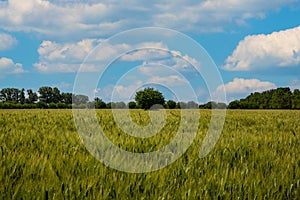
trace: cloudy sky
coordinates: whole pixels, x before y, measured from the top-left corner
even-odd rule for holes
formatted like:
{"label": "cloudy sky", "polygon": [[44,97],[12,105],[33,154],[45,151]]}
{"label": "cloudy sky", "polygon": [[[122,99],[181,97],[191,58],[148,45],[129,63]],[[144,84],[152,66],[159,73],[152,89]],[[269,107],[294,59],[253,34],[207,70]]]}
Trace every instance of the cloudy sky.
{"label": "cloudy sky", "polygon": [[[89,1],[77,0],[0,0],[0,88],[10,87],[39,89],[43,85],[59,87],[62,91],[72,92],[78,72],[86,73],[86,77],[104,76],[97,84],[87,88],[92,89],[95,94],[108,102],[113,94],[115,100],[126,100],[132,96],[134,92],[147,84],[153,84],[163,91],[167,99],[189,99],[189,91],[188,86],[192,88],[198,102],[206,102],[215,94],[225,88],[228,102],[238,98],[242,98],[255,91],[262,91],[278,87],[300,88],[300,0],[276,0],[272,1],[258,0],[241,1],[235,0],[212,0],[200,1],[168,0],[164,1],[126,0],[122,1],[118,0]],[[156,33],[145,33],[144,37],[137,35],[113,41],[109,38],[124,31],[145,27],[158,27],[170,29],[183,33],[202,46],[205,52],[192,48],[188,51],[182,50],[183,46],[188,46],[185,40],[175,37],[167,31],[162,31],[161,37]],[[212,77],[204,77],[198,74],[196,69],[210,68],[215,67],[200,58],[206,51],[214,62],[224,83],[223,87],[220,83],[211,88],[206,85]],[[103,64],[110,60],[110,64],[103,76]],[[90,83],[83,82],[78,85],[82,88]],[[97,48],[102,45],[102,50],[97,53]],[[87,90],[89,97],[91,91]]]}

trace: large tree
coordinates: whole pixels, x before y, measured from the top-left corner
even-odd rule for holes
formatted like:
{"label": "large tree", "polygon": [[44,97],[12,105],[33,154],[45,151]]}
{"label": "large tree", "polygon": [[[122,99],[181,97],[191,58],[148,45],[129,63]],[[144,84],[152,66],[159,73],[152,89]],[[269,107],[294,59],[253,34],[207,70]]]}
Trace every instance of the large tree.
{"label": "large tree", "polygon": [[62,95],[60,94],[60,90],[56,87],[55,86],[52,90],[52,94],[53,96],[52,97],[52,101],[53,103],[57,103],[62,101]]}
{"label": "large tree", "polygon": [[137,92],[135,96],[135,101],[137,102],[137,106],[140,108],[145,109],[150,109],[153,105],[158,104],[163,106],[165,102],[164,95],[163,97],[162,93],[157,90],[156,90],[153,88],[145,88],[144,90],[140,91]]}
{"label": "large tree", "polygon": [[28,89],[27,91],[28,97],[26,100],[26,103],[32,104],[36,102],[38,99],[37,93],[35,91],[34,93],[32,89]]}
{"label": "large tree", "polygon": [[72,93],[63,93],[61,94],[62,98],[62,102],[66,104],[72,104]]}
{"label": "large tree", "polygon": [[48,104],[49,103],[53,102],[53,91],[51,87],[45,86],[40,88],[39,89],[38,91],[40,95],[39,98],[39,100]]}
{"label": "large tree", "polygon": [[25,95],[25,90],[23,87],[22,90],[20,92],[19,102],[22,104],[26,103],[25,102],[25,98],[26,100]]}
{"label": "large tree", "polygon": [[16,88],[5,88],[0,91],[0,100],[3,102],[7,102],[11,101],[12,102],[19,103],[20,101],[20,96],[21,90],[20,90]]}

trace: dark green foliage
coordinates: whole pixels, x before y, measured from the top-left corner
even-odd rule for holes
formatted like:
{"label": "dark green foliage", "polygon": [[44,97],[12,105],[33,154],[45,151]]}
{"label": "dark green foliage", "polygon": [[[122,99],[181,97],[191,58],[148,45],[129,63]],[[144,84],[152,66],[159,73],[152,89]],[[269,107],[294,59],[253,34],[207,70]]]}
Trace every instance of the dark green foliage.
{"label": "dark green foliage", "polygon": [[151,88],[147,88],[142,91],[137,92],[135,98],[136,102],[129,102],[127,106],[124,102],[111,102],[106,104],[102,99],[96,97],[93,102],[89,102],[88,96],[79,94],[65,93],[60,93],[59,88],[45,86],[38,89],[40,96],[38,97],[37,93],[30,89],[27,90],[27,99],[25,96],[25,90],[24,88],[20,90],[16,88],[5,88],[0,90],[0,109],[46,108],[86,108],[109,109],[113,108],[120,109],[128,108],[133,109],[137,108],[150,109],[153,105],[158,104],[168,109],[175,109],[173,108],[182,109],[198,108],[205,109],[225,109],[226,107],[230,109],[300,109],[300,93],[299,89],[295,89],[292,93],[289,88],[280,88],[262,92],[263,93],[255,92],[243,99],[232,101],[228,106],[224,103],[209,102],[198,106],[196,102],[191,101],[187,102],[177,102],[170,100],[165,102],[163,95],[158,91]]}
{"label": "dark green foliage", "polygon": [[36,93],[31,90],[33,89],[28,89],[27,91],[28,97],[25,101],[27,102],[25,103],[31,104],[35,103],[38,99],[38,97]]}
{"label": "dark green foliage", "polygon": [[105,109],[106,107],[106,103],[100,99],[98,97],[99,101],[98,99],[95,103],[95,108],[100,109]]}
{"label": "dark green foliage", "polygon": [[292,107],[292,109],[300,109],[300,93],[299,89],[295,89],[291,99]]}
{"label": "dark green foliage", "polygon": [[50,109],[56,109],[57,108],[56,103],[51,102],[48,106]]}
{"label": "dark green foliage", "polygon": [[166,102],[168,110],[169,109],[175,109],[176,107],[176,102],[172,100],[170,100]]}
{"label": "dark green foliage", "polygon": [[16,88],[5,88],[0,91],[0,100],[3,102],[13,102],[18,103],[20,102],[21,90],[20,90]]}
{"label": "dark green foliage", "polygon": [[137,92],[135,97],[135,101],[137,102],[138,107],[146,110],[151,108],[154,105],[158,104],[163,106],[165,102],[164,95],[163,97],[162,93],[157,90],[156,90],[153,88],[145,88],[144,90],[140,91]]}
{"label": "dark green foliage", "polygon": [[231,102],[230,103],[228,106],[228,109],[240,109],[240,101],[239,100],[236,100]]}
{"label": "dark green foliage", "polygon": [[274,89],[260,93],[256,92],[255,93],[251,93],[249,96],[244,99],[234,101],[229,104],[228,108],[231,109],[299,109],[300,107],[300,99],[299,90],[295,90],[293,94],[290,90],[290,88],[286,87],[288,88],[282,88]]}
{"label": "dark green foliage", "polygon": [[137,107],[137,106],[136,102],[132,101],[128,103],[128,108],[131,109],[136,109]]}
{"label": "dark green foliage", "polygon": [[20,92],[20,96],[19,101],[22,105],[23,104],[25,103],[25,89],[23,88]]}
{"label": "dark green foliage", "polygon": [[62,95],[62,102],[64,102],[66,104],[72,104],[72,93],[62,93],[61,97]]}
{"label": "dark green foliage", "polygon": [[217,103],[213,101],[211,101],[205,104],[199,105],[199,108],[204,109],[226,109],[227,105],[224,103]]}
{"label": "dark green foliage", "polygon": [[44,102],[48,104],[49,103],[55,102],[54,101],[54,96],[53,89],[51,87],[45,86],[40,88],[39,89],[38,91],[40,95],[39,100]]}
{"label": "dark green foliage", "polygon": [[43,109],[48,108],[48,107],[47,103],[43,101],[39,101],[36,105],[37,105],[37,108]]}
{"label": "dark green foliage", "polygon": [[112,107],[113,102],[110,102],[106,104],[106,108],[109,109],[113,108]]}

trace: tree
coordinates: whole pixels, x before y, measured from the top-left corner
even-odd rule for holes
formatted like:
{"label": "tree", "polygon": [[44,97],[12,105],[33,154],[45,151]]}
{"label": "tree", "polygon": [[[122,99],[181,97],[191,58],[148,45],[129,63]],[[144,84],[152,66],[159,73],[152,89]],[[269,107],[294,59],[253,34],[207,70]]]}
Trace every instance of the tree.
{"label": "tree", "polygon": [[163,106],[165,102],[164,95],[163,97],[162,93],[157,90],[156,90],[153,88],[145,88],[144,90],[140,91],[137,92],[135,96],[135,100],[137,103],[138,107],[146,110],[151,108],[152,105],[158,104]]}
{"label": "tree", "polygon": [[20,93],[20,103],[23,104],[25,103],[25,90],[23,87]]}
{"label": "tree", "polygon": [[211,102],[206,103],[204,107],[206,109],[216,109],[217,107],[217,103],[213,101],[209,101]]}
{"label": "tree", "polygon": [[175,109],[176,107],[176,102],[172,100],[168,100],[170,101],[167,101],[167,108],[171,109]]}
{"label": "tree", "polygon": [[0,93],[0,98],[2,102],[12,101],[11,93],[12,93],[11,89],[9,88],[5,88],[1,90]]}
{"label": "tree", "polygon": [[136,102],[132,101],[128,103],[128,105],[129,109],[133,109],[137,108]]}
{"label": "tree", "polygon": [[77,105],[84,104],[86,104],[89,100],[88,96],[82,95],[72,95],[72,102]]}
{"label": "tree", "polygon": [[38,99],[38,97],[36,93],[31,90],[33,89],[29,89],[27,90],[28,98],[24,101],[26,101],[26,103],[32,104],[36,102]]}
{"label": "tree", "polygon": [[102,101],[99,97],[95,97],[94,100],[95,103],[97,103],[101,101]]}
{"label": "tree", "polygon": [[98,109],[102,109],[106,108],[106,103],[101,99],[97,97],[94,99],[95,103],[95,108]]}
{"label": "tree", "polygon": [[299,89],[295,89],[292,96],[292,109],[300,109],[300,91]]}
{"label": "tree", "polygon": [[229,104],[228,108],[231,109],[237,109],[235,108],[244,109],[289,109],[293,108],[293,103],[295,100],[293,96],[293,93],[289,90],[291,89],[287,87],[285,88],[280,88],[274,89],[260,93],[256,92],[251,94],[244,99],[240,99],[239,101],[234,101]]}
{"label": "tree", "polygon": [[289,109],[293,106],[291,106],[292,102],[291,101],[291,94],[290,88],[277,88],[279,89],[273,90],[273,92],[272,97],[270,101],[271,108],[276,109]]}
{"label": "tree", "polygon": [[62,101],[62,97],[60,93],[60,90],[56,87],[52,89],[52,99],[51,99],[53,103],[57,103]]}
{"label": "tree", "polygon": [[51,87],[46,86],[39,88],[39,90],[38,91],[40,95],[39,98],[39,100],[44,102],[48,104],[52,102],[53,102],[53,91]]}
{"label": "tree", "polygon": [[40,101],[36,104],[37,108],[43,109],[46,108],[48,108],[48,107],[46,103],[42,101]]}
{"label": "tree", "polygon": [[0,98],[2,102],[11,102],[18,103],[20,99],[19,100],[20,96],[20,92],[21,92],[19,89],[15,88],[5,88],[0,91]]}
{"label": "tree", "polygon": [[18,103],[19,102],[20,90],[16,88],[9,88],[11,91],[11,98],[13,102]]}
{"label": "tree", "polygon": [[72,93],[62,93],[61,96],[61,101],[66,104],[69,105],[67,104],[72,104]]}

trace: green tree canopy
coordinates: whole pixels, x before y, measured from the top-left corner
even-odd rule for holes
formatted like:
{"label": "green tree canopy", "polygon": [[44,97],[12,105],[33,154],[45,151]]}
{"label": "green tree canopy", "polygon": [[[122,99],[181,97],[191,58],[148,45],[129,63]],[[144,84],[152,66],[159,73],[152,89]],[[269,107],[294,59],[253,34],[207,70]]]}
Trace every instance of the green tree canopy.
{"label": "green tree canopy", "polygon": [[176,102],[172,100],[168,100],[170,101],[167,101],[167,108],[171,109],[175,109],[176,107]]}
{"label": "green tree canopy", "polygon": [[137,107],[136,102],[132,101],[128,103],[128,107],[131,109],[135,109]]}
{"label": "green tree canopy", "polygon": [[151,108],[154,105],[158,104],[163,106],[165,102],[164,95],[163,97],[162,93],[157,90],[156,90],[153,88],[145,88],[144,90],[140,91],[137,92],[135,98],[136,103],[137,101],[137,105],[139,108],[146,109],[146,110]]}

